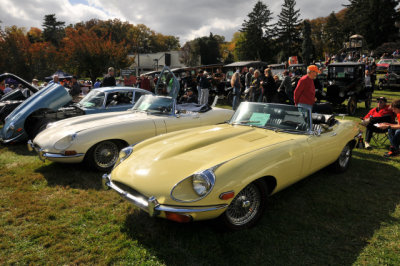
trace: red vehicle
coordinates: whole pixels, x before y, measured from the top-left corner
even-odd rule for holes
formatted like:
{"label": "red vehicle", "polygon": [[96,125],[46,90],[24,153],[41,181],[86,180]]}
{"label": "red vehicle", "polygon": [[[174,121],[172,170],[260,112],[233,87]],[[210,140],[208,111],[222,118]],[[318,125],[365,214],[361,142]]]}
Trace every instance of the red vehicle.
{"label": "red vehicle", "polygon": [[378,73],[387,73],[389,65],[393,63],[395,63],[398,61],[395,59],[382,59],[378,61],[376,71]]}

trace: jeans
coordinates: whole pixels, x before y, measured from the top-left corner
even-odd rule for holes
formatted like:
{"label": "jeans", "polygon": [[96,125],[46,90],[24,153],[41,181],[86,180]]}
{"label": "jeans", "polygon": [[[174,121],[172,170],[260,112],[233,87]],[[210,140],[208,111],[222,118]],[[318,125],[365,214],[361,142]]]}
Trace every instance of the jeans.
{"label": "jeans", "polygon": [[389,129],[388,131],[388,135],[391,145],[397,150],[399,150],[400,148],[400,129]]}
{"label": "jeans", "polygon": [[209,93],[209,89],[201,89],[201,93],[200,104],[208,104]]}
{"label": "jeans", "polygon": [[235,110],[236,110],[239,104],[240,100],[241,93],[240,88],[235,88],[234,86],[233,90],[234,96],[233,95],[232,109]]}
{"label": "jeans", "polygon": [[305,109],[310,110],[311,114],[312,112],[312,107],[314,106],[302,103],[298,103],[297,106]]}

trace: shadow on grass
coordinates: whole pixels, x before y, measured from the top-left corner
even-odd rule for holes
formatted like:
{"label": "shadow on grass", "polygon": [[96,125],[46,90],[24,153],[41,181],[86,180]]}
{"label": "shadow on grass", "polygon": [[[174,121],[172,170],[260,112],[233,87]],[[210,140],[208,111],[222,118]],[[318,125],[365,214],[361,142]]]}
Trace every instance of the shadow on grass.
{"label": "shadow on grass", "polygon": [[27,144],[25,143],[19,142],[21,143],[2,144],[1,142],[0,146],[0,150],[5,149],[7,149],[19,155],[25,156],[29,156],[36,155],[36,153],[34,152],[30,152],[27,147]]}
{"label": "shadow on grass", "polygon": [[[168,265],[236,265],[240,264],[253,265],[264,264],[283,265],[349,265],[354,263],[374,233],[381,225],[394,220],[391,214],[400,202],[400,184],[398,174],[399,169],[381,162],[381,158],[355,152],[356,157],[366,157],[372,161],[367,161],[363,158],[352,158],[352,164],[347,172],[340,175],[332,174],[328,169],[324,169],[288,188],[270,197],[267,210],[257,227],[244,231],[223,233],[211,222],[199,222],[187,224],[180,224],[160,219],[153,219],[143,212],[131,212],[120,230],[132,239],[137,241],[156,257]],[[382,176],[382,168],[386,172]]]}
{"label": "shadow on grass", "polygon": [[101,179],[102,173],[93,170],[83,163],[77,164],[69,164],[55,163],[51,162],[53,163],[45,164],[34,171],[40,173],[41,173],[47,181],[48,186],[62,186],[80,189],[90,189],[101,190],[102,188]]}

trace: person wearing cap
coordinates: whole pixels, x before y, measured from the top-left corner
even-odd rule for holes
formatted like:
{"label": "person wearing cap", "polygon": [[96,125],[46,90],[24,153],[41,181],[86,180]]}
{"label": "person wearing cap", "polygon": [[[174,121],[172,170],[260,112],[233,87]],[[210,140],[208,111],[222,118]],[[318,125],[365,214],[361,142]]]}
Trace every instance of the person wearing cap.
{"label": "person wearing cap", "polygon": [[397,118],[397,123],[394,122],[390,123],[382,123],[378,125],[379,128],[388,130],[388,135],[391,145],[388,152],[384,154],[384,157],[391,157],[398,156],[400,153],[400,99],[397,99],[392,102],[391,106],[394,113],[396,114]]}
{"label": "person wearing cap", "polygon": [[116,80],[114,76],[114,69],[113,67],[109,67],[108,69],[108,73],[104,78],[102,83],[102,87],[116,86]]}
{"label": "person wearing cap", "polygon": [[36,88],[40,87],[39,86],[38,81],[35,77],[32,81],[31,85]]}
{"label": "person wearing cap", "polygon": [[364,116],[362,121],[360,124],[366,127],[365,136],[365,149],[371,149],[370,143],[373,133],[382,133],[386,132],[386,129],[381,129],[376,126],[377,123],[381,123],[388,122],[388,123],[393,122],[395,118],[395,114],[387,103],[387,99],[384,97],[378,97],[377,100],[378,106],[370,110],[367,115]]}
{"label": "person wearing cap", "polygon": [[179,102],[180,103],[197,103],[197,98],[194,94],[192,89],[188,89],[185,93],[185,94],[180,97]]}
{"label": "person wearing cap", "polygon": [[312,112],[312,108],[314,103],[315,103],[315,92],[314,79],[316,79],[318,74],[321,73],[317,66],[315,65],[310,65],[307,69],[307,74],[302,77],[298,82],[298,83],[294,91],[294,102],[296,106],[304,108],[310,110],[310,112]]}

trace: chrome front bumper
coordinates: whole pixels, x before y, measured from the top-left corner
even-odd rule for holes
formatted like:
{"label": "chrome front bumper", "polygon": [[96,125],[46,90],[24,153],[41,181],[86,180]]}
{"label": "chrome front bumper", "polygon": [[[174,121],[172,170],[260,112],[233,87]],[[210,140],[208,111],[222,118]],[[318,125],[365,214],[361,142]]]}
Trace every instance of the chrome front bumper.
{"label": "chrome front bumper", "polygon": [[0,138],[0,142],[4,143],[5,144],[17,141],[21,140],[19,139],[25,134],[23,133],[20,134],[13,138],[9,139],[3,139],[2,135]]}
{"label": "chrome front bumper", "polygon": [[162,212],[182,213],[186,213],[205,212],[218,210],[227,208],[229,204],[223,204],[210,206],[192,207],[193,206],[184,207],[164,205],[159,204],[157,200],[154,196],[147,198],[144,196],[139,194],[135,195],[129,193],[120,188],[111,181],[111,174],[103,174],[102,179],[103,187],[109,189],[107,188],[111,188],[114,190],[124,198],[146,212],[152,217],[158,216]]}
{"label": "chrome front bumper", "polygon": [[43,162],[47,159],[53,159],[55,160],[60,159],[79,158],[84,157],[85,154],[80,153],[73,155],[65,155],[56,153],[52,153],[46,152],[41,148],[37,145],[35,145],[30,139],[27,143],[28,150],[31,151],[35,151],[38,153],[39,159],[43,161]]}

